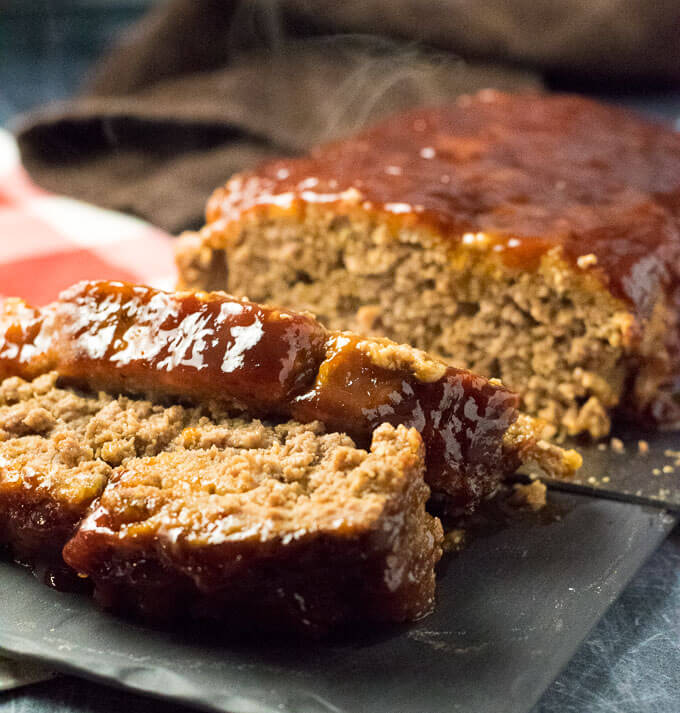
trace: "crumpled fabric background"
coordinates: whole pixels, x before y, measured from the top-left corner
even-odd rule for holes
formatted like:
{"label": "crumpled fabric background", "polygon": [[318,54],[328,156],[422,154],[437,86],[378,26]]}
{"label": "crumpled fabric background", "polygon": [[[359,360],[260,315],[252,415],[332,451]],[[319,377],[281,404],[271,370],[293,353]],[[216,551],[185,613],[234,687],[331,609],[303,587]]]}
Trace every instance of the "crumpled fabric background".
{"label": "crumpled fabric background", "polygon": [[386,114],[418,104],[439,103],[480,88],[521,89],[542,87],[544,77],[562,76],[592,80],[680,84],[680,4],[670,0],[429,0],[173,0],[163,3],[128,34],[99,67],[85,92],[73,101],[46,108],[25,118],[18,136],[23,161],[36,183],[48,189],[143,217],[172,232],[201,224],[206,197],[234,172],[275,154],[299,154],[318,142],[346,135]]}

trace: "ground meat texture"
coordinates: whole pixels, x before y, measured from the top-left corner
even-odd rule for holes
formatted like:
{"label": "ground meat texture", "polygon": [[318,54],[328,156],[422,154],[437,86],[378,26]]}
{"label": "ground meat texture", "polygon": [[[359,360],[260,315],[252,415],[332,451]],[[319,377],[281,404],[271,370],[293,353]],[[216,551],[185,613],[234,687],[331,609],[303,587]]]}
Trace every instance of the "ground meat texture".
{"label": "ground meat texture", "polygon": [[181,286],[218,289],[315,313],[326,326],[407,342],[457,365],[501,380],[522,395],[522,409],[551,422],[564,435],[606,436],[615,407],[671,427],[680,425],[677,391],[680,345],[679,299],[680,289],[680,136],[671,130],[610,107],[575,97],[508,95],[486,91],[449,106],[394,117],[354,138],[316,149],[309,157],[269,162],[252,172],[234,177],[209,203],[205,229],[181,238],[176,252]]}
{"label": "ground meat texture", "polygon": [[0,544],[8,544],[16,556],[23,559],[60,562],[62,547],[84,515],[92,501],[101,494],[113,467],[132,457],[155,454],[169,447],[187,422],[198,417],[195,411],[176,406],[167,408],[142,399],[137,400],[103,394],[92,395],[57,386],[57,373],[50,372],[29,382],[11,376],[0,383]]}
{"label": "ground meat texture", "polygon": [[[450,249],[418,229],[405,229],[388,241],[386,229],[374,217],[339,217],[335,211],[307,209],[304,222],[289,218],[264,219],[254,214],[244,217],[237,242],[226,253],[230,268],[228,283],[222,287],[235,294],[246,294],[253,299],[278,302],[294,309],[313,311],[319,320],[332,329],[347,329],[374,337],[386,337],[430,351],[450,363],[503,381],[522,394],[522,409],[555,425],[565,434],[588,433],[597,438],[610,432],[610,409],[620,401],[629,367],[625,344],[630,321],[624,308],[602,292],[581,290],[582,279],[558,259],[548,258],[540,269],[531,273],[506,269],[495,257],[472,251],[452,257]],[[198,287],[214,283],[207,273],[182,286]]]}
{"label": "ground meat texture", "polygon": [[155,618],[196,616],[262,628],[322,633],[348,620],[405,621],[427,614],[434,602],[434,566],[440,556],[441,524],[424,510],[430,489],[424,484],[424,448],[417,430],[383,425],[374,432],[370,452],[357,447],[348,435],[327,432],[322,423],[265,422],[210,402],[197,406],[158,403],[141,398],[85,393],[60,385],[53,371],[28,382],[14,376],[0,382],[0,544],[8,545],[16,557],[38,564],[59,564],[66,542],[65,561],[94,580],[97,597],[104,606]]}
{"label": "ground meat texture", "polygon": [[265,428],[256,447],[183,448],[154,457],[133,459],[113,472],[103,494],[64,551],[66,562],[94,580],[96,597],[107,607],[131,611],[153,619],[192,617],[225,620],[230,627],[304,631],[318,635],[349,621],[405,621],[428,614],[434,602],[434,565],[441,555],[442,530],[439,522],[424,511],[429,491],[423,480],[423,444],[416,430],[385,425],[376,430],[369,452],[356,448],[350,437],[335,433],[325,434],[319,425],[288,424]]}

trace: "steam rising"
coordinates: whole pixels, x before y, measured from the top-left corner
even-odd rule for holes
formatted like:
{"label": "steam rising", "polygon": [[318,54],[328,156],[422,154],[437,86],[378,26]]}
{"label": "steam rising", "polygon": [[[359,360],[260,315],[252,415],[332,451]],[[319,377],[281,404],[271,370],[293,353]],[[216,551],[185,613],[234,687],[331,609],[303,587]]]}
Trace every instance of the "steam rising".
{"label": "steam rising", "polygon": [[274,77],[271,82],[261,79],[269,87],[269,110],[290,116],[299,111],[301,89],[308,88],[307,115],[300,118],[309,130],[309,143],[322,142],[351,134],[384,115],[419,105],[440,103],[451,100],[460,94],[491,86],[501,89],[514,88],[523,83],[535,86],[524,74],[494,65],[468,64],[459,57],[418,44],[370,34],[352,33],[321,34],[318,28],[303,27],[304,35],[296,34],[297,29],[283,11],[285,4],[277,0],[260,0],[256,2],[241,2],[233,16],[228,51],[239,55],[236,63],[267,57],[268,61],[259,65],[262,71],[270,71]]}

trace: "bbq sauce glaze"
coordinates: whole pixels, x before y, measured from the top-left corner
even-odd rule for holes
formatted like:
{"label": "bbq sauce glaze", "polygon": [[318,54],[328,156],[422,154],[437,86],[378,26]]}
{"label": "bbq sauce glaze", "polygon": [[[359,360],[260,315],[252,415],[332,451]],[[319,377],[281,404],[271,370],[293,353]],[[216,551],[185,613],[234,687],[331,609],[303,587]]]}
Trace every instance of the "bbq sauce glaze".
{"label": "bbq sauce glaze", "polygon": [[324,356],[325,330],[311,317],[261,306],[222,295],[195,293],[170,294],[146,287],[114,282],[96,282],[77,285],[60,296],[56,331],[65,342],[58,369],[63,378],[97,388],[166,394],[201,400],[221,398],[239,403],[258,414],[283,415],[288,401],[313,379]]}
{"label": "bbq sauce glaze", "polygon": [[507,266],[533,270],[546,252],[557,247],[565,259],[577,265],[580,256],[596,256],[585,263],[613,295],[629,304],[641,319],[647,318],[661,291],[677,294],[680,268],[680,134],[622,110],[571,95],[504,94],[486,89],[473,97],[463,96],[454,104],[397,115],[354,137],[319,147],[306,158],[269,161],[250,173],[241,174],[215,193],[208,206],[208,220],[217,226],[236,222],[248,210],[299,208],[309,204],[354,202],[361,210],[375,213],[394,226],[425,225],[453,246],[488,239]]}
{"label": "bbq sauce glaze", "polygon": [[0,305],[0,380],[14,375],[29,380],[53,367],[52,355],[50,351],[51,337],[45,328],[45,322],[51,313],[50,309],[41,310],[30,306],[19,300],[10,300]]}
{"label": "bbq sauce glaze", "polygon": [[[331,429],[350,433],[362,446],[369,443],[372,430],[383,422],[413,426],[422,434],[427,450],[427,479],[433,488],[451,496],[460,505],[468,505],[493,490],[503,474],[517,466],[516,456],[503,448],[503,434],[517,418],[518,395],[469,372],[433,362],[426,377],[407,364],[376,362],[365,345],[381,347],[392,343],[327,331],[310,316],[265,307],[220,293],[166,293],[146,287],[116,282],[88,282],[76,284],[40,314],[27,308],[0,334],[0,373],[19,375],[33,368],[24,355],[38,354],[39,362],[57,370],[63,382],[90,389],[153,394],[197,400],[211,399],[231,403],[254,415],[322,421]],[[27,342],[18,345],[20,334]]]}

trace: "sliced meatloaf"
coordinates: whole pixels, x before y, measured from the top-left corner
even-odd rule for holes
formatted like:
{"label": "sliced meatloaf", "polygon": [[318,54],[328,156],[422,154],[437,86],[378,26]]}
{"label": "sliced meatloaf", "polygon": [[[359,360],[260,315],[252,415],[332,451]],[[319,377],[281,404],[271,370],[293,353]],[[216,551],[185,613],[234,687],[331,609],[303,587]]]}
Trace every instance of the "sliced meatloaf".
{"label": "sliced meatloaf", "polygon": [[581,463],[578,455],[541,442],[542,425],[524,418],[519,429],[516,396],[499,383],[447,365],[418,350],[383,339],[366,339],[350,333],[329,332],[310,316],[239,300],[223,293],[165,293],[145,286],[104,282],[84,282],[64,292],[58,301],[39,311],[14,303],[6,316],[5,341],[0,340],[0,368],[31,374],[48,366],[58,371],[62,382],[92,390],[147,394],[199,402],[212,399],[252,415],[324,422],[328,428],[349,434],[367,448],[373,430],[383,422],[417,428],[425,440],[427,457],[426,481],[456,507],[471,507],[496,489],[501,479],[527,459],[539,459],[552,474],[570,473]]}
{"label": "sliced meatloaf", "polygon": [[434,566],[441,555],[441,524],[424,510],[429,491],[423,480],[424,462],[422,441],[416,430],[384,425],[373,434],[370,452],[357,447],[348,435],[326,432],[321,423],[267,423],[242,415],[234,416],[214,404],[188,408],[119,396],[89,394],[58,386],[55,371],[28,382],[13,376],[0,383],[0,540],[19,558],[48,566],[59,562],[66,542],[65,561],[94,582],[96,598],[105,606],[155,619],[192,616],[270,629],[324,632],[347,620],[404,621],[429,613],[434,601]]}
{"label": "sliced meatloaf", "polygon": [[315,313],[330,329],[351,329],[366,335],[383,336],[433,352],[449,362],[502,381],[521,394],[523,409],[552,423],[563,434],[606,435],[614,408],[670,428],[680,425],[679,375],[680,233],[680,133],[622,110],[573,96],[482,92],[447,106],[400,114],[350,139],[319,147],[306,158],[275,160],[231,179],[209,202],[205,229],[181,237],[176,254],[182,288],[222,290]]}
{"label": "sliced meatloaf", "polygon": [[569,473],[580,464],[580,457],[541,440],[541,424],[517,411],[517,396],[498,383],[448,366],[409,346],[327,330],[310,316],[264,306],[219,293],[169,293],[126,283],[84,282],[65,291],[57,301],[39,310],[13,299],[0,315],[0,543],[33,562],[63,560],[92,583],[103,605],[157,619],[192,617],[219,620],[227,626],[323,633],[347,621],[406,621],[427,614],[434,601],[434,567],[441,554],[442,527],[424,508],[432,487],[448,508],[469,509],[496,489],[503,476],[522,463],[535,464],[552,473]]}
{"label": "sliced meatloaf", "polygon": [[369,452],[359,449],[346,434],[324,433],[321,425],[289,422],[273,427],[243,422],[239,424],[200,423],[183,431],[180,447],[156,456],[132,459],[114,471],[101,497],[64,550],[65,562],[94,580],[96,598],[107,607],[140,612],[151,619],[184,616],[221,620],[233,627],[323,632],[344,622],[356,620],[383,622],[413,620],[430,612],[434,602],[434,566],[441,554],[442,525],[424,510],[429,491],[422,478],[424,466],[422,440],[416,430],[384,424],[375,431]]}

